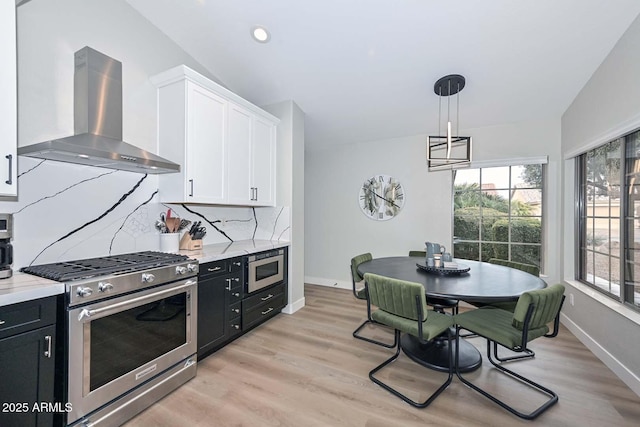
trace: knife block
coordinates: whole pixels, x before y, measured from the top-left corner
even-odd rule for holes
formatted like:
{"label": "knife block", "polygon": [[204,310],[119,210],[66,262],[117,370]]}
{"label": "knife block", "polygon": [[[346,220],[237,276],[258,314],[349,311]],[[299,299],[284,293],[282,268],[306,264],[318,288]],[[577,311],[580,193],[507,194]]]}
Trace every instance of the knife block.
{"label": "knife block", "polygon": [[203,246],[202,239],[193,240],[187,231],[182,237],[179,244],[179,248],[182,250],[191,250],[189,251],[201,250]]}

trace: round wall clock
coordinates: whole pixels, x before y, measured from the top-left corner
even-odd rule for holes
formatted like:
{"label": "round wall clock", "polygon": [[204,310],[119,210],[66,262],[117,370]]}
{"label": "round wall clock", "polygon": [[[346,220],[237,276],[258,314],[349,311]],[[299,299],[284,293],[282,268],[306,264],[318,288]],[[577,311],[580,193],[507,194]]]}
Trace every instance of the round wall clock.
{"label": "round wall clock", "polygon": [[376,175],[366,180],[362,185],[359,192],[359,204],[362,211],[366,216],[374,220],[388,220],[398,215],[404,204],[404,191],[402,186],[398,180],[388,175]]}

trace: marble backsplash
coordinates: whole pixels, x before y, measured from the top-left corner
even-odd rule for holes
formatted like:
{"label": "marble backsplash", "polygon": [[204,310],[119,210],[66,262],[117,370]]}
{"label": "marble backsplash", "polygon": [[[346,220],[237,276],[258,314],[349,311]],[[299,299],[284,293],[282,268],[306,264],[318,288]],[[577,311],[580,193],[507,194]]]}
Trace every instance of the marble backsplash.
{"label": "marble backsplash", "polygon": [[24,266],[147,250],[160,250],[159,234],[154,225],[160,214],[171,207],[173,215],[193,221],[201,221],[207,230],[203,245],[250,239],[289,241],[289,207],[245,207],[190,205],[170,205],[159,203],[157,176],[49,161],[19,157],[18,201],[0,201],[0,212],[14,214],[14,237],[12,241],[14,249],[14,271]]}

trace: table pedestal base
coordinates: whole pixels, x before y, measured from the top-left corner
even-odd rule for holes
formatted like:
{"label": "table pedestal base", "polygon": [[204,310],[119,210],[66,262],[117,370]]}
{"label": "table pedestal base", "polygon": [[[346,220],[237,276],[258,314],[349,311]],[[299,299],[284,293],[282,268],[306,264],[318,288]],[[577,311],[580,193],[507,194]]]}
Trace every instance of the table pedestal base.
{"label": "table pedestal base", "polygon": [[[405,333],[401,338],[401,346],[405,354],[417,363],[428,368],[444,372],[448,372],[449,368],[448,349],[451,344],[453,347],[453,359],[455,364],[455,339],[448,340],[446,336],[432,340],[425,344],[421,343],[417,338]],[[461,338],[459,346],[459,368],[460,372],[470,372],[479,368],[482,363],[482,356],[476,347]]]}

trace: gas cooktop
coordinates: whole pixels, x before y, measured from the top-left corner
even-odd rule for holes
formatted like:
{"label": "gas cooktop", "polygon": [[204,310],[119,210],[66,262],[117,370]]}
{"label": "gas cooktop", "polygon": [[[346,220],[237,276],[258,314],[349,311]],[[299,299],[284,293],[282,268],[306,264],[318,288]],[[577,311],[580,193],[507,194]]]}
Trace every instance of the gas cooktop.
{"label": "gas cooktop", "polygon": [[30,274],[61,282],[65,282],[108,275],[127,273],[159,267],[168,266],[186,261],[188,257],[184,255],[150,251],[125,254],[62,262],[24,267],[19,271]]}

